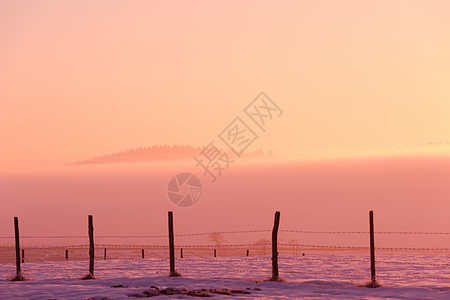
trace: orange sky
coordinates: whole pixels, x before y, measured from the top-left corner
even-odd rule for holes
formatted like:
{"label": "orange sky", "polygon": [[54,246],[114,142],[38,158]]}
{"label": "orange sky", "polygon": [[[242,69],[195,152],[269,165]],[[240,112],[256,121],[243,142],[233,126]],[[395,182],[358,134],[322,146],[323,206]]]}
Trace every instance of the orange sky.
{"label": "orange sky", "polygon": [[[450,142],[450,38],[450,2],[446,1],[136,1],[131,2],[115,1],[0,1],[0,166],[7,167],[47,164],[59,164],[134,147],[156,144],[206,144],[218,135],[260,91],[265,91],[285,112],[254,145],[284,155],[303,155],[307,157],[378,154],[393,151],[401,155],[411,150],[403,145],[415,145],[419,142]],[[447,145],[434,152],[449,153]]]}

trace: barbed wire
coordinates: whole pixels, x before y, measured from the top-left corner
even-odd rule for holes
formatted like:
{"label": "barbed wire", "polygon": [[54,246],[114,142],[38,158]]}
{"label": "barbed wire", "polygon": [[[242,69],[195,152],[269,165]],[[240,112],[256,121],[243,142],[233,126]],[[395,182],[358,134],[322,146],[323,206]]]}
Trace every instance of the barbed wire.
{"label": "barbed wire", "polygon": [[[271,229],[262,229],[258,230],[251,230],[229,231],[223,231],[205,232],[195,233],[175,234],[176,237],[201,236],[215,234],[237,234],[252,233],[271,232]],[[280,229],[279,232],[312,234],[369,234],[369,231],[320,231],[300,230]],[[25,235],[19,237],[26,239],[77,239],[86,238],[88,237],[85,235]],[[450,235],[450,232],[431,232],[409,231],[379,231],[374,233],[377,234],[409,235]],[[95,238],[168,238],[168,235],[96,235]],[[0,236],[0,239],[14,239],[14,236]]]}
{"label": "barbed wire", "polygon": [[199,236],[203,235],[220,234],[234,234],[253,233],[270,232],[273,230],[269,229],[263,229],[259,230],[249,230],[231,231],[218,231],[212,232],[196,233],[176,234],[174,235],[179,237],[186,236]]}
{"label": "barbed wire", "polygon": [[20,248],[20,249],[27,250],[36,250],[55,249],[84,249],[89,248],[89,245],[84,244],[81,245],[69,245],[51,246],[33,247],[35,246],[29,247],[25,246]]}
{"label": "barbed wire", "polygon": [[[271,243],[238,243],[234,244],[224,244],[220,245],[214,244],[179,244],[175,245],[175,248],[198,248],[203,249],[240,248],[245,248],[253,249],[256,247],[268,247],[272,245]],[[278,243],[278,246],[285,247],[284,250],[304,250],[309,248],[318,249],[330,249],[337,250],[335,249],[358,250],[365,250],[370,249],[370,247],[364,246],[351,246],[329,245],[299,244],[289,243]],[[108,244],[98,243],[93,246],[99,248],[105,248],[105,247],[122,249],[135,248],[140,248],[149,249],[156,248],[165,249],[170,247],[165,244]],[[376,250],[397,251],[450,251],[450,248],[411,247],[375,247]],[[79,244],[77,245],[60,245],[36,247],[32,246],[22,246],[21,249],[35,250],[46,249],[66,249],[89,248],[89,244]],[[15,248],[12,246],[10,247],[0,248],[0,251],[10,251]]]}
{"label": "barbed wire", "polygon": [[361,231],[316,231],[298,230],[294,230],[280,229],[279,232],[299,233],[312,234],[369,234],[369,232]]}
{"label": "barbed wire", "polygon": [[[254,243],[252,244],[225,244],[221,245],[207,244],[176,245],[175,244],[175,248],[207,248],[211,249],[230,248],[250,247],[269,246],[272,244],[268,243]],[[156,248],[160,248],[165,249],[170,247],[165,244],[104,244],[98,243],[93,246],[97,248],[103,248],[107,247],[112,248],[121,248],[126,249],[133,248],[140,249],[142,248],[147,249]],[[82,244],[80,245],[64,245],[41,247],[30,247],[24,246],[20,249],[24,249],[33,250],[48,249],[81,248],[89,248],[89,244]],[[7,249],[6,248],[0,249],[9,251],[14,249],[13,245]]]}
{"label": "barbed wire", "polygon": [[210,260],[208,260],[204,258],[176,258],[176,260],[181,262],[184,261],[194,261],[213,262],[236,262],[255,261],[271,261],[271,257],[266,256],[268,257],[256,257],[236,258],[227,258],[213,257],[212,256]]}
{"label": "barbed wire", "polygon": [[[436,248],[418,247],[375,247],[375,250],[380,250],[399,251],[450,251],[450,248]],[[369,248],[368,246],[367,249]]]}
{"label": "barbed wire", "polygon": [[[234,234],[253,233],[270,232],[270,229],[262,229],[260,230],[251,230],[229,231],[222,231],[193,233],[177,234],[173,235],[176,237],[201,236],[205,235],[218,234]],[[87,238],[86,235],[42,235],[44,236],[36,235],[24,235],[19,238],[30,239],[61,239],[65,238],[70,239]],[[168,238],[168,235],[95,235],[94,238]],[[0,239],[14,239],[14,236],[0,236]]]}
{"label": "barbed wire", "polygon": [[[242,243],[240,244],[224,244],[220,245],[208,244],[193,244],[187,245],[179,244],[175,245],[175,248],[207,248],[211,249],[230,248],[250,247],[265,246],[270,246],[270,243],[255,243],[251,244],[247,243]],[[133,245],[125,244],[95,244],[96,247],[102,247],[125,248],[169,248],[169,246],[164,244],[164,245],[138,244]]]}
{"label": "barbed wire", "polygon": [[[80,249],[89,248],[89,245],[83,244],[85,245],[64,245],[44,246],[41,247],[37,246],[22,246],[21,249],[26,250],[36,250],[55,249]],[[12,246],[8,248],[1,248],[0,251],[11,251],[15,249],[14,246]]]}
{"label": "barbed wire", "polygon": [[[371,232],[365,231],[314,231],[300,230],[296,230],[280,229],[279,232],[301,233],[310,234],[368,234]],[[417,235],[450,235],[450,232],[422,232],[404,231],[406,232],[398,231],[376,231],[375,234],[396,234]]]}
{"label": "barbed wire", "polygon": [[[364,246],[348,246],[326,245],[322,245],[300,244],[294,244],[278,243],[278,245],[282,246],[299,247],[310,248],[333,249],[344,249],[365,250],[370,249],[370,247]],[[450,248],[442,248],[410,247],[375,247],[375,250],[385,250],[408,251],[450,251]]]}

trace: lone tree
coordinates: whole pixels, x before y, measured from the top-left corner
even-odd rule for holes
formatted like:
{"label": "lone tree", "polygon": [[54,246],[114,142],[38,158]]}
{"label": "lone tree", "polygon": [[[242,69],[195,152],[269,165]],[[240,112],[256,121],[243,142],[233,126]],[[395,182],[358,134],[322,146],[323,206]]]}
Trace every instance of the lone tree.
{"label": "lone tree", "polygon": [[216,246],[220,247],[222,244],[226,242],[226,240],[223,236],[222,233],[216,232],[214,232],[209,234],[209,239],[210,241],[215,243],[216,245]]}
{"label": "lone tree", "polygon": [[259,255],[266,255],[266,248],[268,248],[271,242],[270,240],[266,239],[260,239],[253,244],[255,249]]}

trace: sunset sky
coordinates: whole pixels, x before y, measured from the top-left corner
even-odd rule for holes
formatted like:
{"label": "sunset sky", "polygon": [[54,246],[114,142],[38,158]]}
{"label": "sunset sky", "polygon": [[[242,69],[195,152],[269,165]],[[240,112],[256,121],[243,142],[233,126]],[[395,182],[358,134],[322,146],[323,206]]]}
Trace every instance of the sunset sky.
{"label": "sunset sky", "polygon": [[[281,211],[283,229],[332,230],[367,230],[367,211],[375,210],[377,230],[444,231],[450,226],[450,72],[450,1],[63,1],[16,1],[0,1],[0,237],[12,235],[12,217],[19,216],[23,235],[49,235],[86,234],[86,216],[93,213],[99,234],[166,234],[167,210],[174,210],[177,233],[271,228],[274,211]],[[199,147],[220,139],[218,135],[238,116],[260,136],[247,150],[270,150],[277,156],[260,160],[237,160],[214,184],[192,160],[182,162],[169,160],[117,164],[70,166],[65,164],[134,148],[156,145],[191,145]],[[179,207],[168,199],[168,182],[182,171],[198,177],[202,185],[201,199],[190,207]],[[284,113],[271,121],[264,132],[248,119],[243,109],[264,91]],[[412,246],[449,247],[448,240],[411,240]],[[396,236],[380,242],[390,247],[396,244]]]}
{"label": "sunset sky", "polygon": [[10,168],[48,164],[60,164],[135,147],[157,144],[182,144],[203,145],[214,139],[262,90],[285,111],[254,146],[287,156],[300,155],[307,157],[376,155],[390,153],[405,155],[413,148],[418,152],[449,153],[449,146],[417,147],[418,143],[450,142],[450,17],[450,2],[446,1],[388,1],[62,1],[0,1],[0,167]]}

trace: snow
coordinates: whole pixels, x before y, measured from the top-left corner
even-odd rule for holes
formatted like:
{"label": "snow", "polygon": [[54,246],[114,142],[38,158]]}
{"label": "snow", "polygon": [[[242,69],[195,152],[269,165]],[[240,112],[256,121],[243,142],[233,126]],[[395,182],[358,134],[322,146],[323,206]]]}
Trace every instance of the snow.
{"label": "snow", "polygon": [[[384,286],[374,289],[359,287],[369,280],[370,270],[368,256],[360,253],[331,251],[327,253],[310,251],[304,256],[281,255],[279,260],[280,276],[285,282],[273,282],[267,281],[271,274],[271,261],[269,256],[231,257],[190,257],[176,260],[176,269],[183,277],[168,277],[169,262],[167,258],[149,258],[143,259],[131,258],[124,254],[122,259],[95,260],[95,280],[79,280],[87,273],[88,262],[84,260],[72,261],[51,261],[31,262],[23,264],[24,276],[30,280],[23,282],[12,282],[7,280],[15,275],[15,266],[11,263],[0,264],[0,299],[18,298],[37,299],[104,299],[136,299],[129,296],[136,293],[141,295],[153,286],[163,289],[168,287],[192,290],[232,289],[244,291],[251,294],[235,293],[231,295],[209,293],[212,297],[222,299],[246,299],[261,298],[281,299],[296,298],[319,299],[327,298],[338,299],[450,299],[450,266],[448,253],[380,253],[377,257],[377,269],[378,281]],[[155,298],[193,299],[188,295],[160,295]]]}

